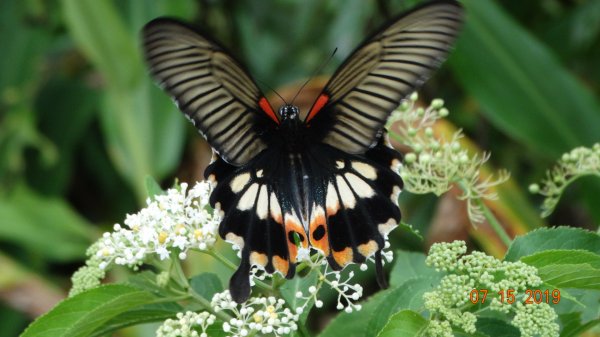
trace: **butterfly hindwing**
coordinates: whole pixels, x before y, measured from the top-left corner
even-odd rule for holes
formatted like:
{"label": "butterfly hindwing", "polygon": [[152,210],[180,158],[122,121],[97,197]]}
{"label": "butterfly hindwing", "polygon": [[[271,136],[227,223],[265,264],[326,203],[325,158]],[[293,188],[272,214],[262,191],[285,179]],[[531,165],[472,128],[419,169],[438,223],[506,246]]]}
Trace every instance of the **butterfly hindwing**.
{"label": "butterfly hindwing", "polygon": [[152,74],[165,90],[173,96],[179,108],[194,124],[223,159],[234,165],[243,165],[268,146],[261,133],[275,127],[279,121],[273,110],[256,85],[240,64],[216,43],[201,35],[187,25],[173,19],[159,18],[148,23],[143,29],[144,50],[146,59]]}
{"label": "butterfly hindwing", "polygon": [[219,227],[220,236],[240,248],[241,254],[240,266],[230,281],[230,291],[233,298],[239,302],[243,301],[250,295],[249,276],[251,265],[259,266],[269,273],[278,272],[289,279],[294,276],[298,248],[296,244],[296,237],[301,247],[308,248],[308,242],[305,232],[297,213],[292,206],[293,202],[288,191],[281,187],[289,169],[281,160],[282,156],[275,153],[273,149],[269,149],[241,168],[235,167],[218,158],[208,167],[205,173],[206,177],[216,185],[211,195],[210,204],[224,213],[224,217]]}
{"label": "butterfly hindwing", "polygon": [[421,85],[439,66],[448,54],[461,26],[463,12],[460,4],[455,0],[429,2],[410,11],[393,20],[364,42],[348,57],[331,78],[307,115],[305,121],[310,127],[314,136],[323,142],[346,152],[356,154],[365,152],[374,145],[389,115],[399,104],[401,100]]}
{"label": "butterfly hindwing", "polygon": [[324,144],[317,147],[307,156],[315,174],[315,182],[312,186],[313,199],[308,229],[311,246],[320,250],[326,255],[331,266],[335,269],[339,269],[352,262],[361,263],[384,248],[384,239],[391,229],[395,227],[400,219],[400,213],[397,203],[397,195],[402,187],[402,181],[392,168],[399,164],[400,157],[397,152],[381,143],[363,155],[350,155]]}

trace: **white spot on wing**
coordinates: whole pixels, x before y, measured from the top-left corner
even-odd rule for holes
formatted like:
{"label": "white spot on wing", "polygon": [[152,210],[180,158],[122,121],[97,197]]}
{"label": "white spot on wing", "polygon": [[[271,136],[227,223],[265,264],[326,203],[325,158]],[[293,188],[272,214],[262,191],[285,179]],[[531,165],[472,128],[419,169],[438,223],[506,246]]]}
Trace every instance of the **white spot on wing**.
{"label": "white spot on wing", "polygon": [[231,182],[230,184],[231,190],[235,193],[239,193],[248,183],[250,179],[251,178],[250,173],[242,173],[234,178]]}
{"label": "white spot on wing", "polygon": [[268,214],[268,196],[267,187],[263,185],[260,188],[260,190],[258,198],[256,205],[256,212],[259,218],[262,220],[266,219]]}
{"label": "white spot on wing", "polygon": [[337,162],[336,160],[336,168],[339,169],[343,169],[344,167],[345,166],[343,161],[338,160]]}
{"label": "white spot on wing", "polygon": [[377,173],[374,167],[366,163],[355,161],[353,162],[352,163],[352,168],[364,177],[370,180],[375,180],[377,177]]}
{"label": "white spot on wing", "polygon": [[254,207],[254,203],[256,199],[256,196],[258,192],[259,185],[255,183],[253,183],[246,191],[239,200],[238,203],[237,208],[242,211],[251,209]]}
{"label": "white spot on wing", "polygon": [[354,174],[352,173],[347,173],[344,175],[351,187],[356,193],[360,198],[369,198],[374,195],[374,191],[369,184],[368,184],[363,180]]}
{"label": "white spot on wing", "polygon": [[391,168],[394,172],[398,172],[400,169],[402,165],[399,159],[393,159],[390,166]]}
{"label": "white spot on wing", "polygon": [[282,217],[282,213],[280,205],[276,196],[274,192],[272,192],[270,196],[270,209],[272,218],[277,219],[281,219]]}
{"label": "white spot on wing", "polygon": [[391,196],[391,200],[396,204],[398,204],[398,200],[400,192],[401,192],[401,188],[398,186],[394,186],[392,192]]}
{"label": "white spot on wing", "polygon": [[339,202],[337,194],[335,189],[332,183],[330,182],[329,182],[327,190],[326,199],[326,207],[328,211],[328,215],[332,215],[336,213],[339,208]]}
{"label": "white spot on wing", "polygon": [[391,218],[385,223],[379,224],[378,227],[379,232],[385,237],[395,228],[397,227],[397,223],[395,219]]}
{"label": "white spot on wing", "polygon": [[242,237],[235,234],[231,232],[230,232],[226,234],[225,239],[226,241],[239,248],[240,250],[243,249],[244,245],[244,240]]}
{"label": "white spot on wing", "polygon": [[349,209],[353,209],[355,207],[356,203],[356,199],[352,191],[342,176],[338,175],[337,177],[336,175],[336,182],[340,195],[342,204],[343,204],[345,208]]}
{"label": "white spot on wing", "polygon": [[256,174],[258,178],[262,178],[263,176],[263,170],[261,169],[257,171]]}

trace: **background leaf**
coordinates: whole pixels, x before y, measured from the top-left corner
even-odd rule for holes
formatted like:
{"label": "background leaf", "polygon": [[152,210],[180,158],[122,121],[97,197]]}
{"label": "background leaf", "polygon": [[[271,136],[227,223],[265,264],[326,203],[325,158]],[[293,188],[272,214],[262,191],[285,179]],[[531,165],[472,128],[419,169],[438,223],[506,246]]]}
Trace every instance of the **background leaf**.
{"label": "background leaf", "polygon": [[505,256],[505,261],[516,261],[525,256],[531,255],[537,252],[553,249],[575,249],[586,250],[596,254],[600,254],[600,235],[592,232],[575,228],[561,227],[555,228],[541,228],[533,231],[523,236],[520,236],[514,239]]}
{"label": "background leaf", "polygon": [[103,325],[109,320],[138,306],[151,303],[156,300],[155,296],[148,292],[124,285],[105,285],[79,294],[62,302],[52,310],[32,323],[20,337],[48,336],[48,332],[52,331],[53,336],[67,337],[86,336]]}
{"label": "background leaf", "polygon": [[403,310],[391,316],[388,322],[377,336],[380,337],[412,337],[421,336],[427,327],[428,321],[415,311],[409,310]]}

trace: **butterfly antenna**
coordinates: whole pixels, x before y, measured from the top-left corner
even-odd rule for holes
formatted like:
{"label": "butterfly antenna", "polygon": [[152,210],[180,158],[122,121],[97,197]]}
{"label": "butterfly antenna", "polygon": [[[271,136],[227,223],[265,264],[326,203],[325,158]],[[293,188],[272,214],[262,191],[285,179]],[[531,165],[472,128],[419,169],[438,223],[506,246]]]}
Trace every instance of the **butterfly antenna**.
{"label": "butterfly antenna", "polygon": [[282,96],[274,89],[270,86],[264,82],[258,79],[256,80],[262,85],[266,87],[274,93],[282,100],[285,105],[289,105],[288,104]]}
{"label": "butterfly antenna", "polygon": [[293,98],[291,102],[292,106],[299,93],[300,94],[303,89],[313,78],[319,72],[326,66],[333,57],[337,51],[338,48],[336,47],[330,56],[315,69],[311,75],[304,83]]}

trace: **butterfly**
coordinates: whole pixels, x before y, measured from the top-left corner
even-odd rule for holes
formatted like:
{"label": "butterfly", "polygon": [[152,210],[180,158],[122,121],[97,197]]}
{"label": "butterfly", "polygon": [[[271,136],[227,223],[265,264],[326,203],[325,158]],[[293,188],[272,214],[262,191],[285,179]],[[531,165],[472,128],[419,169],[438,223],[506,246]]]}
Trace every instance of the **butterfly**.
{"label": "butterfly", "polygon": [[286,103],[275,111],[243,66],[217,42],[184,23],[170,18],[159,18],[147,23],[142,32],[144,53],[151,74],[211,145],[216,155],[204,176],[214,184],[209,203],[223,214],[219,229],[220,237],[240,247],[241,263],[230,279],[230,294],[235,301],[244,302],[250,295],[250,272],[252,266],[258,266],[269,273],[278,272],[288,278],[294,277],[299,249],[312,247],[321,251],[332,269],[339,270],[351,263],[361,263],[374,256],[379,283],[385,287],[381,257],[387,235],[397,225],[401,215],[397,201],[403,183],[396,171],[401,162],[401,155],[387,144],[384,126],[391,112],[432,74],[446,58],[462,24],[463,12],[461,5],[453,0],[439,0],[423,4],[391,20],[362,43],[339,67],[303,118],[297,106]]}

